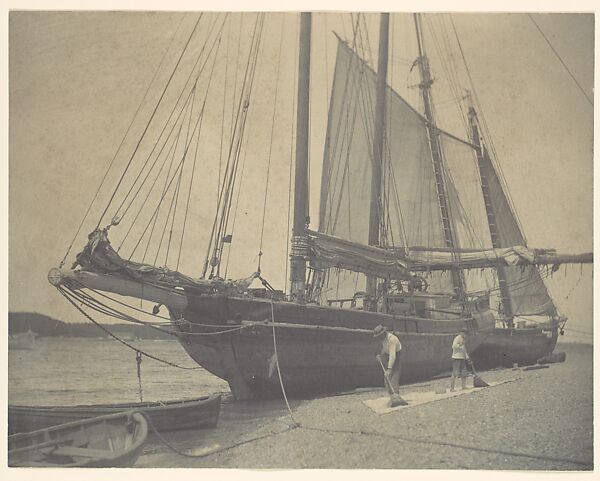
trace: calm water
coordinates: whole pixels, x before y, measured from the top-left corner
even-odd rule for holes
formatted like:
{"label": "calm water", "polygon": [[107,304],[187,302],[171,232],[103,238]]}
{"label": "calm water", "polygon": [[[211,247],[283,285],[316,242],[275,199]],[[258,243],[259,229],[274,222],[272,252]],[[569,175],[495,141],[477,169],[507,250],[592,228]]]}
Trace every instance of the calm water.
{"label": "calm water", "polygon": [[[35,349],[9,351],[9,374],[8,397],[11,404],[35,405],[54,404],[64,405],[139,401],[137,372],[135,354],[132,350],[113,340],[105,340],[70,338],[37,338]],[[200,396],[217,392],[230,392],[227,383],[202,369],[184,370],[175,368],[144,357],[141,367],[143,396],[144,401],[175,399]],[[141,340],[130,342],[136,347],[155,356],[183,366],[196,366],[177,341],[157,341]]]}

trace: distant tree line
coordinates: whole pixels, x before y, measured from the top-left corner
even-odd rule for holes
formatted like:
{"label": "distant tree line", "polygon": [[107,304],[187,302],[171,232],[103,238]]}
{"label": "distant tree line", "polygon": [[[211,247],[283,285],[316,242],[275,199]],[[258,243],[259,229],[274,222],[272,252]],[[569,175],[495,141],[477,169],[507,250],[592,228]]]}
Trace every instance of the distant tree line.
{"label": "distant tree line", "polygon": [[[110,337],[105,332],[95,325],[91,323],[67,323],[39,313],[21,312],[9,312],[9,321],[8,323],[9,335],[25,332],[30,330],[42,337],[72,337],[95,338],[105,338]],[[111,332],[120,337],[146,339],[160,339],[171,340],[176,339],[172,336],[146,326],[130,324],[106,324],[106,326]]]}

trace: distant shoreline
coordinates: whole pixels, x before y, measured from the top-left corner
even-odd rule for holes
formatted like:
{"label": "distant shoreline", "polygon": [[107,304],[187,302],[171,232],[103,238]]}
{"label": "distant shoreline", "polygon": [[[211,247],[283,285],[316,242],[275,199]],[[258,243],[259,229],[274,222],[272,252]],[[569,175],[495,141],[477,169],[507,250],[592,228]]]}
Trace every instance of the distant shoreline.
{"label": "distant shoreline", "polygon": [[[110,336],[98,327],[90,323],[68,323],[52,318],[48,316],[36,313],[9,312],[9,335],[32,331],[42,338],[57,337],[80,338],[102,338],[110,339]],[[106,328],[118,337],[126,339],[169,340],[175,340],[174,336],[147,326],[132,324],[107,324]]]}
{"label": "distant shoreline", "polygon": [[[18,312],[9,312],[9,336],[31,330],[41,337],[95,338],[110,339],[110,336],[96,326],[90,323],[67,323],[38,313]],[[152,340],[176,340],[174,336],[143,325],[118,323],[120,324],[105,324],[106,328],[120,338]],[[593,346],[593,338],[589,341],[572,340],[561,337],[558,342],[557,349],[563,344]]]}

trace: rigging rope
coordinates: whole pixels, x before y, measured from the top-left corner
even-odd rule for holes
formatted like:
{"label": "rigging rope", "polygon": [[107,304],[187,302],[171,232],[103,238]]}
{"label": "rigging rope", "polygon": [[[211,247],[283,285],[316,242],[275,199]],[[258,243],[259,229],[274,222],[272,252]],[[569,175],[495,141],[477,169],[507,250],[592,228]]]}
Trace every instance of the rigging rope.
{"label": "rigging rope", "polygon": [[593,106],[593,102],[582,87],[564,61],[553,46],[550,41],[540,27],[531,14],[527,12],[527,15],[544,39],[555,55],[559,60],[563,66],[577,86],[588,102],[589,104]]}
{"label": "rigging rope", "polygon": [[[208,83],[206,87],[204,100],[199,115],[199,124],[197,137],[199,142],[200,134],[204,117],[204,110],[211,86],[216,63],[219,56],[219,52],[221,41],[222,29],[221,29],[211,69],[209,75]],[[173,194],[174,200],[175,201],[168,242],[167,243],[164,266],[168,264],[168,257],[170,249],[173,231],[179,198],[181,181],[183,173],[183,164],[180,172],[176,190]],[[192,145],[193,137],[186,134],[186,145]],[[188,126],[188,134],[191,123],[193,107],[193,101],[192,101]],[[184,164],[187,157],[188,150],[186,149],[183,160]],[[181,249],[178,254],[178,264],[181,253]],[[182,235],[180,245],[181,247],[183,240],[183,232]],[[186,207],[185,215],[187,216],[187,205]],[[198,147],[196,144],[196,152]],[[190,192],[191,190],[191,182],[190,184]],[[189,194],[188,196],[188,203],[189,201]]]}
{"label": "rigging rope", "polygon": [[[167,184],[166,189],[164,193],[160,198],[156,207],[151,217],[150,216],[150,221],[140,236],[140,237],[129,258],[131,259],[135,251],[141,242],[151,223],[153,218],[153,216],[157,215],[165,196],[169,189],[173,181],[178,174],[178,172],[182,167],[185,159],[187,155],[188,150],[191,144],[191,141],[185,148],[182,159],[177,166],[173,175]],[[198,128],[201,119],[200,118],[196,121],[192,135],[193,136]]]}
{"label": "rigging rope", "polygon": [[[173,139],[171,146],[167,152],[164,160],[147,193],[127,231],[123,237],[120,244],[117,249],[117,252],[119,252],[132,231],[138,219],[144,210],[154,189],[169,158],[171,158],[171,162],[169,164],[169,171],[172,165],[172,158],[174,155],[177,140],[178,136]],[[152,227],[148,241],[142,259],[144,263],[150,246],[150,242],[156,225],[156,212],[151,217],[149,222],[152,222]],[[159,157],[163,150],[162,148],[158,155],[142,183],[142,185],[146,181],[159,158]],[[134,248],[130,258],[136,250],[141,240],[139,238],[138,243]],[[166,146],[166,141],[163,147]],[[171,154],[173,151],[173,156]]]}
{"label": "rigging rope", "polygon": [[224,237],[228,224],[232,204],[231,201],[234,193],[237,170],[244,137],[245,126],[252,93],[262,37],[265,14],[259,13],[256,18],[243,81],[234,129],[234,140],[230,145],[223,184],[213,225],[202,275],[203,279],[210,264],[211,266],[210,276],[219,275],[221,256],[225,241]]}
{"label": "rigging rope", "polygon": [[[163,265],[168,265],[168,259],[172,242],[174,225],[177,214],[177,207],[179,203],[179,198],[181,190],[181,181],[183,176],[183,172],[187,156],[186,154],[183,159],[182,167],[179,172],[177,183],[174,190],[164,228],[166,230],[171,210],[172,210],[171,222],[168,239],[166,242],[166,251]],[[192,141],[189,137],[189,132],[193,111],[194,102],[192,100],[190,114],[188,121],[185,144],[188,145],[188,139],[191,146]],[[198,129],[198,134],[200,133],[200,129]]]}
{"label": "rigging rope", "polygon": [[80,308],[65,289],[58,287],[57,290],[84,316],[91,322],[102,330],[111,337],[127,347],[149,358],[170,366],[185,370],[192,370],[203,369],[199,366],[191,367],[185,366],[181,366],[175,363],[161,359],[135,347],[114,334],[109,330],[89,316],[82,308]]}
{"label": "rigging rope", "polygon": [[[235,228],[238,210],[239,203],[241,195],[243,184],[246,161],[248,150],[247,148],[250,136],[247,136],[245,140],[244,148],[242,149],[244,152],[241,164],[241,170],[240,175],[241,179],[240,186],[237,193],[235,209],[234,210],[232,223],[231,230],[231,235],[235,234]],[[231,248],[228,251],[227,258],[225,266],[224,277],[227,278],[228,269],[230,260]]]}
{"label": "rigging rope", "polygon": [[[115,215],[117,216],[120,211],[125,204],[130,195],[160,142],[185,92],[204,53],[209,40],[217,24],[218,16],[211,26],[206,39],[200,51],[197,56],[193,66],[190,70],[185,82],[179,93],[177,100],[175,101],[167,119],[164,124],[158,137],[140,170],[118,208]],[[226,14],[221,25],[211,45],[204,61],[198,70],[195,80],[192,84],[197,85],[200,77],[204,70],[209,60],[218,39],[221,33],[228,14]],[[164,148],[178,121],[185,110],[192,93],[191,88],[179,114],[168,135],[150,170],[152,170]],[[125,211],[120,217],[123,218],[127,213],[144,184],[149,174],[148,173],[127,207]]]}
{"label": "rigging rope", "polygon": [[[69,290],[71,296],[87,307],[107,316],[133,323],[146,326],[154,330],[179,338],[183,336],[193,337],[212,336],[227,334],[245,329],[247,326],[240,324],[235,325],[236,327],[223,329],[224,325],[212,325],[208,324],[192,323],[184,319],[172,320],[170,324],[174,324],[179,325],[184,324],[204,327],[221,328],[222,330],[214,332],[192,332],[174,331],[162,328],[157,326],[165,325],[165,323],[158,324],[140,320],[107,305],[87,294],[83,292],[77,292],[73,290]],[[126,307],[147,314],[146,312],[136,308],[127,304],[119,303]],[[91,289],[92,292],[96,292]]]}
{"label": "rigging rope", "polygon": [[81,221],[73,238],[70,243],[64,256],[59,265],[59,268],[62,268],[83,225],[88,216],[92,206],[96,199],[124,143],[136,118],[161,67],[173,43],[175,37],[186,15],[183,15],[172,35],[169,43],[163,54],[159,63],[133,116],[113,157],[110,162],[90,203]]}
{"label": "rigging rope", "polygon": [[[295,160],[294,157],[295,120],[296,114],[296,104],[294,94],[291,97],[292,106],[291,129],[289,159],[288,190],[288,203],[286,223],[287,227],[286,232],[286,256],[284,260],[285,268],[285,274],[284,281],[285,283],[284,292],[289,292],[287,291],[292,288],[288,285],[288,273],[290,266],[290,262],[288,261],[290,252],[290,233],[292,229],[290,223],[292,200],[292,173]],[[299,42],[294,42],[294,58],[298,57]],[[298,72],[296,68],[293,69],[293,85],[296,85]],[[295,23],[295,33],[294,38],[299,38],[298,29],[299,17]]]}
{"label": "rigging rope", "polygon": [[[478,114],[481,118],[483,130],[485,134],[485,139],[490,150],[491,155],[490,160],[496,160],[498,157],[486,119],[475,86],[458,33],[451,13],[449,15],[450,20],[468,78],[478,111]],[[522,237],[527,244],[527,242],[519,216],[514,207],[514,203],[504,176],[501,165],[496,161],[494,162],[502,188],[506,196],[511,212],[517,223]]]}
{"label": "rigging rope", "polygon": [[[144,211],[148,204],[151,195],[161,175],[164,168],[167,164],[167,161],[170,157],[168,172],[165,176],[165,182],[163,186],[163,198],[167,188],[168,174],[171,170],[181,131],[183,124],[181,124],[178,132],[173,141],[157,174],[145,197],[144,202],[141,203],[137,213],[117,250],[118,253],[129,235],[133,230],[139,217]],[[154,232],[158,218],[159,209],[162,202],[162,196],[157,207],[150,217],[146,228],[140,236],[129,257],[131,259],[139,246],[150,224],[152,225],[142,260],[143,263],[146,258]],[[151,170],[149,170],[146,177],[142,183],[143,184],[150,174]],[[157,157],[151,169],[153,169],[159,157]]]}
{"label": "rigging rope", "polygon": [[148,121],[126,166],[109,200],[107,205],[99,219],[96,229],[99,228],[103,218],[108,210],[118,190],[133,159],[139,148],[164,96],[172,80],[192,38],[203,15],[203,13],[201,13],[198,18],[176,63],[153,111]]}
{"label": "rigging rope", "polygon": [[[198,149],[200,142],[200,135],[201,129],[198,129],[196,140],[196,145],[194,153],[194,157],[191,171],[185,210],[181,236],[177,261],[176,265],[175,270],[178,270],[180,262],[183,244],[187,222],[191,195],[195,172],[197,160]],[[206,101],[208,94],[208,88],[202,107],[201,111],[199,115],[203,117]]]}
{"label": "rigging rope", "polygon": [[267,168],[265,183],[262,218],[260,236],[257,273],[261,274],[261,264],[263,244],[265,222],[270,173],[272,153],[273,139],[274,130],[276,115],[279,86],[280,73],[281,59],[285,21],[285,17],[282,15],[279,47],[276,74],[272,118],[270,139],[268,155]]}
{"label": "rigging rope", "polygon": [[[158,259],[165,235],[173,207],[174,207],[174,202],[180,181],[189,145],[184,140],[185,152],[181,159],[180,164],[173,175],[173,179],[177,177],[177,181],[175,185],[165,220],[154,260],[153,265],[157,265]],[[155,223],[158,218],[158,211],[162,206],[162,202],[167,195],[168,187],[170,188],[171,183],[167,184],[171,172],[171,168],[177,152],[177,149],[185,121],[185,116],[184,116],[178,132],[173,152],[163,187],[163,194],[157,208],[157,214],[155,218]],[[193,108],[193,103],[190,101],[190,108]],[[130,260],[135,251],[133,251],[129,257]],[[193,98],[195,98],[195,94],[194,92]]]}

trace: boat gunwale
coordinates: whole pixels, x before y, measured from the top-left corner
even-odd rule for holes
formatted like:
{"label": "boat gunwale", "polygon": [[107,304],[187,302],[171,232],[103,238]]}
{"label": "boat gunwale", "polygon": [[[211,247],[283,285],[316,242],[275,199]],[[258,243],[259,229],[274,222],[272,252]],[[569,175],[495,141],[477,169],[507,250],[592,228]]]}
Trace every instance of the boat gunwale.
{"label": "boat gunwale", "polygon": [[[45,405],[39,406],[17,405],[9,405],[9,410],[28,411],[36,410],[50,412],[80,411],[81,412],[92,411],[95,409],[116,409],[123,408],[123,413],[132,410],[151,410],[153,411],[166,410],[166,408],[183,407],[193,407],[205,404],[210,405],[214,403],[219,404],[223,394],[216,394],[212,395],[197,398],[189,398],[180,400],[158,401],[153,401],[141,403],[98,404],[63,406],[53,406]],[[112,414],[120,414],[118,413],[109,413]]]}
{"label": "boat gunwale", "polygon": [[[73,428],[84,425],[91,425],[106,421],[120,418],[133,419],[141,430],[132,433],[132,444],[126,448],[118,451],[112,451],[106,450],[106,456],[83,459],[69,463],[64,464],[56,463],[35,463],[35,466],[44,467],[92,467],[99,461],[111,461],[125,459],[140,452],[147,439],[148,433],[148,423],[143,413],[136,411],[126,411],[117,413],[74,421],[58,425],[40,429],[26,433],[17,433],[9,436],[8,440],[14,440],[18,441],[33,438],[46,432],[59,431]],[[17,465],[10,465],[10,459],[11,449],[8,450],[10,467],[27,467],[29,464]],[[37,447],[31,446],[31,451],[35,451]],[[61,443],[61,440],[57,440],[57,445]],[[68,442],[68,438],[63,441]],[[74,459],[79,456],[73,456]],[[135,458],[139,457],[139,453]]]}

